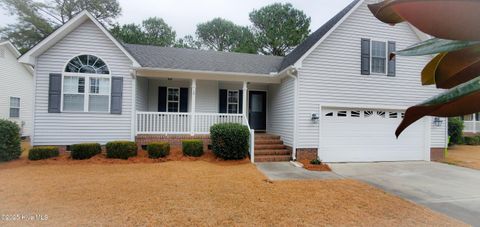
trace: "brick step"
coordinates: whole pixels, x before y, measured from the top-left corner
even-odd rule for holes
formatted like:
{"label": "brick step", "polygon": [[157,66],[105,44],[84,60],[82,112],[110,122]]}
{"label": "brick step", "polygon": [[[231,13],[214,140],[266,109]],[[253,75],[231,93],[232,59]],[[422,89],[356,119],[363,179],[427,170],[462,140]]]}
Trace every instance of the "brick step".
{"label": "brick step", "polygon": [[290,155],[263,155],[259,156],[255,156],[255,162],[281,162],[290,161]]}
{"label": "brick step", "polygon": [[268,134],[258,133],[260,134],[255,134],[255,140],[270,139],[280,139],[280,136]]}
{"label": "brick step", "polygon": [[255,145],[277,144],[283,144],[283,141],[282,140],[274,139],[258,139],[260,140],[255,140]]}
{"label": "brick step", "polygon": [[289,150],[283,149],[273,149],[269,150],[255,150],[254,153],[257,158],[257,156],[274,155],[276,156],[281,155],[289,155],[291,154]]}
{"label": "brick step", "polygon": [[280,144],[257,144],[256,142],[254,149],[255,147],[255,151],[259,150],[263,150],[280,149],[285,149],[286,147],[285,145],[278,143]]}

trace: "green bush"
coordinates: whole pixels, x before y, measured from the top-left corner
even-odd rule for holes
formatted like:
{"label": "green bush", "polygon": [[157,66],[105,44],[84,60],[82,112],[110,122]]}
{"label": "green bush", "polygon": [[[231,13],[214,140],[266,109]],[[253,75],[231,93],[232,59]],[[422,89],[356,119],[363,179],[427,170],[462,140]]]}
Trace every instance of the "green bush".
{"label": "green bush", "polygon": [[480,145],[480,136],[474,136],[470,137],[464,137],[464,140],[463,140],[465,144],[470,145]]}
{"label": "green bush", "polygon": [[463,121],[459,118],[457,117],[453,117],[455,118],[449,118],[448,123],[448,133],[450,138],[450,142],[449,145],[458,144],[462,144],[463,142],[463,133],[464,125]]}
{"label": "green bush", "polygon": [[88,159],[100,153],[101,153],[101,145],[98,143],[84,143],[80,144],[76,144],[70,146],[72,160],[73,159],[79,160]]}
{"label": "green bush", "polygon": [[184,155],[189,156],[198,157],[202,155],[203,155],[203,141],[201,140],[183,140],[182,143],[182,150]]}
{"label": "green bush", "polygon": [[122,159],[128,159],[129,157],[133,157],[137,155],[137,146],[135,142],[127,141],[111,141],[113,142],[108,142],[106,145],[106,150],[107,158]]}
{"label": "green bush", "polygon": [[232,159],[242,159],[246,158],[249,152],[249,145],[250,133],[248,127],[240,124],[232,123],[222,123],[213,125],[210,130],[210,134],[212,145],[212,150],[215,155],[219,157],[227,160]]}
{"label": "green bush", "polygon": [[312,160],[311,159],[310,164],[317,165],[321,165],[322,163],[322,161],[317,158]]}
{"label": "green bush", "polygon": [[22,152],[21,147],[20,129],[17,124],[11,121],[5,120],[0,119],[0,162],[13,160],[19,158]]}
{"label": "green bush", "polygon": [[170,152],[170,144],[165,142],[154,142],[147,145],[147,150],[149,158],[155,159],[158,158],[166,157]]}
{"label": "green bush", "polygon": [[41,146],[30,149],[28,156],[28,159],[31,160],[39,160],[46,159],[59,156],[59,151],[58,147],[52,146]]}

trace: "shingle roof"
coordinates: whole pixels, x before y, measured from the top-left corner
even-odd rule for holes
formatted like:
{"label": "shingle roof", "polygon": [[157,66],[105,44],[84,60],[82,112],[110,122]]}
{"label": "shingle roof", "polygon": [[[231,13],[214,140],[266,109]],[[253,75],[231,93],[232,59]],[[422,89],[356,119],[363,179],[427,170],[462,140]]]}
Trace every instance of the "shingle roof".
{"label": "shingle roof", "polygon": [[144,67],[192,70],[208,71],[229,72],[263,74],[268,74],[272,72],[277,72],[283,60],[283,57],[238,53],[231,53],[215,51],[199,50],[181,48],[163,47],[145,45],[129,44],[123,44],[127,51]]}
{"label": "shingle roof", "polygon": [[279,70],[280,71],[286,68],[291,65],[295,64],[297,60],[298,60],[329,31],[351,10],[355,7],[354,6],[361,0],[355,0],[347,6],[317,30],[311,34],[308,38],[285,57],[283,61]]}

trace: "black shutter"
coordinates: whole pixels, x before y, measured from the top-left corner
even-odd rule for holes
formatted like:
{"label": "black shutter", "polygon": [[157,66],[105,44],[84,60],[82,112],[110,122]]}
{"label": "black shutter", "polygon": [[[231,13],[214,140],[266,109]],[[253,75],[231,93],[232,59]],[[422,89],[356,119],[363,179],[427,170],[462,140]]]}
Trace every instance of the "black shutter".
{"label": "black shutter", "polygon": [[123,88],[123,77],[112,77],[111,86],[111,114],[121,114],[122,112],[122,108]]}
{"label": "black shutter", "polygon": [[361,41],[361,74],[364,75],[370,75],[370,39],[362,38]]}
{"label": "black shutter", "polygon": [[238,98],[239,102],[239,106],[238,104],[239,108],[239,113],[242,113],[243,111],[243,90],[239,90],[239,100]]}
{"label": "black shutter", "polygon": [[158,90],[158,112],[166,112],[167,91],[167,87],[159,87]]}
{"label": "black shutter", "polygon": [[[388,71],[387,76],[395,76],[396,74],[396,60],[397,59],[393,58],[388,61]],[[396,43],[392,41],[389,41],[388,44],[388,54],[390,55],[391,53],[396,51]],[[389,57],[388,55],[387,57]]]}
{"label": "black shutter", "polygon": [[189,95],[188,90],[190,89],[186,88],[180,88],[180,111],[178,112],[188,112],[188,97]]}
{"label": "black shutter", "polygon": [[48,107],[48,112],[51,113],[60,113],[61,111],[61,96],[62,78],[62,74],[52,73],[50,74],[49,75],[49,86]]}
{"label": "black shutter", "polygon": [[225,89],[220,89],[219,94],[219,113],[227,113],[227,90]]}

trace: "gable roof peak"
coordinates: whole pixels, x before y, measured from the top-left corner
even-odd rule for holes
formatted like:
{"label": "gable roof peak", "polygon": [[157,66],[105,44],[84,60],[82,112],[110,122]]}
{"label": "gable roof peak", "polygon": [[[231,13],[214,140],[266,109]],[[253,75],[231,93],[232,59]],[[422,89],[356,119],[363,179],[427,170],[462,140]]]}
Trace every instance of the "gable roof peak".
{"label": "gable roof peak", "polygon": [[293,65],[307,53],[313,47],[326,35],[348,14],[360,3],[364,0],[354,0],[338,13],[305,39],[305,41],[300,44],[292,51],[286,55],[282,63],[279,71],[283,70],[289,66]]}

